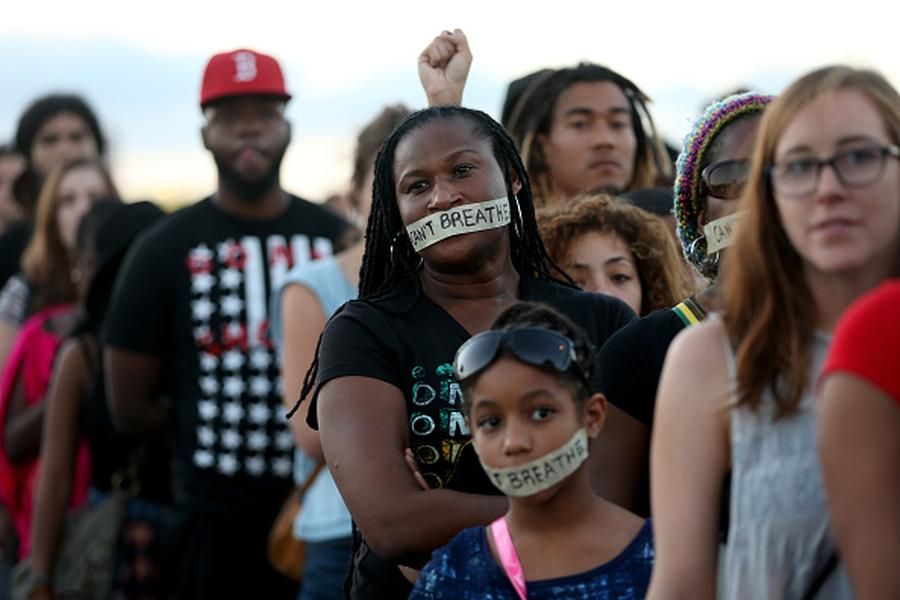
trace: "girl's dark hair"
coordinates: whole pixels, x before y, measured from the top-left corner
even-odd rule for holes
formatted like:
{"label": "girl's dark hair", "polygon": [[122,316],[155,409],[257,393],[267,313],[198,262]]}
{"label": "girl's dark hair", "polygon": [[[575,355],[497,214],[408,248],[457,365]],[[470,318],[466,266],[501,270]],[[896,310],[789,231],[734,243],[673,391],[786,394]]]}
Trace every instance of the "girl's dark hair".
{"label": "girl's dark hair", "polygon": [[92,205],[79,224],[76,231],[75,249],[78,257],[93,255],[95,251],[95,242],[100,224],[111,214],[124,204],[121,200],[111,196],[110,198],[98,201]]}
{"label": "girl's dark hair", "polygon": [[106,146],[106,140],[95,113],[81,96],[73,94],[66,94],[56,93],[39,97],[28,106],[19,118],[15,138],[15,147],[26,159],[30,160],[33,143],[36,136],[41,127],[49,120],[61,113],[72,113],[83,119],[88,126],[95,140],[99,156],[103,156]]}
{"label": "girl's dark hair", "polygon": [[[492,324],[490,330],[511,331],[528,327],[538,327],[559,333],[573,342],[575,348],[576,360],[586,379],[590,380],[592,374],[595,349],[584,331],[569,319],[551,307],[540,303],[520,301],[503,311]],[[563,380],[577,402],[581,403],[590,395],[590,391],[582,380],[571,372],[561,374],[551,371]],[[466,411],[469,407],[466,401],[467,392],[478,379],[478,375],[461,384]],[[513,356],[508,350],[502,349],[499,356]]]}
{"label": "girl's dark hair", "polygon": [[31,164],[31,153],[37,133],[46,122],[62,113],[72,113],[84,120],[94,137],[99,157],[103,157],[106,147],[106,141],[95,113],[80,96],[72,94],[50,94],[36,99],[25,109],[18,121],[13,148],[27,160],[27,167],[14,184],[14,196],[29,218],[33,217],[40,190],[47,173],[38,173]]}
{"label": "girl's dark hair", "polygon": [[87,304],[87,300],[89,293],[89,286],[93,285],[94,276],[97,266],[97,239],[103,223],[124,204],[118,199],[112,198],[96,202],[85,215],[77,228],[76,239],[76,252],[81,269],[81,277],[87,280],[81,290],[81,301],[87,310],[82,325],[78,329],[78,334],[87,331],[94,334],[99,334],[99,315],[93,314]]}
{"label": "girl's dark hair", "polygon": [[671,161],[658,134],[648,109],[649,97],[629,79],[606,67],[588,62],[583,62],[574,67],[560,69],[544,74],[521,100],[521,108],[514,114],[510,114],[509,121],[506,125],[521,152],[522,158],[534,183],[540,202],[546,202],[550,193],[549,168],[536,141],[537,135],[549,133],[555,108],[559,98],[568,88],[577,83],[610,82],[616,85],[625,95],[631,110],[632,125],[637,143],[632,181],[628,183],[626,191],[671,183],[672,171]]}
{"label": "girl's dark hair", "polygon": [[114,203],[108,208],[103,208],[94,225],[90,243],[90,251],[92,255],[92,267],[84,300],[84,306],[92,332],[98,333],[107,311],[115,281],[129,249],[141,234],[165,216],[165,212],[152,202],[141,201],[125,204],[120,202]]}
{"label": "girl's dark hair", "polygon": [[[425,124],[433,121],[455,119],[467,122],[482,139],[490,140],[495,158],[503,174],[508,198],[511,204],[510,243],[512,264],[518,273],[574,285],[572,281],[550,258],[539,236],[529,178],[514,143],[504,128],[491,117],[482,111],[456,106],[436,106],[417,111],[406,118],[384,141],[375,160],[372,206],[365,234],[365,249],[360,272],[359,300],[366,301],[391,291],[400,282],[416,273],[420,265],[419,258],[406,235],[397,203],[394,175],[394,161],[396,148],[405,137]],[[289,418],[314,387],[318,370],[318,346],[315,359],[306,374],[298,403],[288,414]],[[515,194],[514,187],[517,182],[521,185],[519,192]]]}

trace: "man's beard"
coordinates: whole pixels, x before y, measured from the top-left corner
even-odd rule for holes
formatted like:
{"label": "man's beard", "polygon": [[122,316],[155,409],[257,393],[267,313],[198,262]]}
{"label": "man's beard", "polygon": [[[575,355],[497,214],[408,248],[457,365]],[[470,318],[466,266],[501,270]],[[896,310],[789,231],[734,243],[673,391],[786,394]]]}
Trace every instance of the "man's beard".
{"label": "man's beard", "polygon": [[213,157],[217,167],[220,184],[225,187],[242,201],[248,204],[257,204],[263,199],[266,193],[278,186],[280,168],[287,146],[285,145],[275,157],[270,168],[262,174],[252,178],[244,177],[225,160],[219,155],[214,153]]}

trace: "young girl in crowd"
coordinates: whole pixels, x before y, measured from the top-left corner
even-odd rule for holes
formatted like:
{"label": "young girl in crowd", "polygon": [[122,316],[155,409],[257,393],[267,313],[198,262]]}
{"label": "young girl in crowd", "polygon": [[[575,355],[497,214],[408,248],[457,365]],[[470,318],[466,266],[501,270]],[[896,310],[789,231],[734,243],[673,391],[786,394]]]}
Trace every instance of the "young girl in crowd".
{"label": "young girl in crowd", "polygon": [[[29,566],[36,582],[44,582],[35,598],[49,597],[58,583],[51,580],[58,542],[74,477],[72,456],[80,440],[86,439],[90,450],[92,500],[100,500],[124,482],[126,486],[135,486],[135,496],[129,502],[113,584],[113,594],[125,597],[162,597],[159,538],[163,517],[163,505],[170,501],[167,456],[163,439],[141,440],[119,433],[114,429],[107,407],[100,360],[100,331],[117,272],[130,245],[141,232],[163,217],[164,212],[149,202],[128,204],[98,203],[84,220],[79,231],[79,262],[85,275],[80,295],[82,310],[81,322],[60,349],[47,395],[47,411],[41,455],[42,463],[32,525],[33,543]],[[79,590],[58,590],[62,593],[77,594]]]}
{"label": "young girl in crowd", "polygon": [[581,63],[575,66],[538,74],[521,96],[505,125],[515,140],[534,187],[538,205],[552,206],[562,203],[581,193],[600,191],[615,193],[671,183],[671,163],[647,108],[648,98],[633,82],[608,68],[590,63]]}
{"label": "young girl in crowd", "polygon": [[[830,67],[812,72],[793,84],[765,110],[741,207],[745,212],[726,263],[723,315],[686,330],[671,346],[660,383],[651,461],[653,510],[658,557],[650,594],[652,598],[715,598],[761,598],[850,598],[846,577],[835,556],[814,436],[817,407],[812,393],[834,326],[848,304],[894,272],[900,245],[900,96],[879,74],[845,67]],[[717,521],[724,478],[731,469],[729,532],[722,565],[718,565]]]}
{"label": "young girl in crowd", "polygon": [[900,346],[900,280],[894,279],[858,300],[844,315],[837,327],[824,369],[820,390],[818,441],[829,508],[841,560],[845,563],[857,598],[861,600],[900,599],[900,488],[900,372],[897,368],[897,350]]}
{"label": "young girl in crowd", "polygon": [[[302,398],[313,392],[309,418],[318,420],[323,450],[336,482],[362,535],[355,535],[349,593],[356,598],[401,597],[411,589],[395,565],[421,566],[430,552],[443,545],[464,528],[487,523],[506,512],[506,502],[486,478],[472,451],[451,364],[457,349],[471,335],[487,329],[499,313],[519,299],[548,302],[581,324],[596,345],[634,316],[618,299],[585,293],[557,281],[558,268],[551,262],[538,235],[528,178],[511,139],[497,122],[478,110],[444,106],[413,113],[387,138],[375,162],[372,212],[368,221],[358,300],[349,303],[326,325],[317,359],[305,380]],[[610,417],[610,428],[618,433],[600,442],[591,459],[592,482],[612,500],[628,498],[632,488],[626,430],[619,429]],[[430,489],[422,491],[404,459],[409,447]]]}
{"label": "young girl in crowd", "polygon": [[538,213],[541,236],[552,259],[563,268],[579,287],[587,291],[612,295],[624,301],[640,316],[674,305],[691,293],[691,282],[668,231],[659,218],[633,206],[615,203],[611,197],[604,194],[591,194],[576,198],[554,209],[545,209]]}
{"label": "young girl in crowd", "polygon": [[[82,218],[97,201],[118,196],[107,169],[94,159],[82,159],[57,167],[49,176],[42,190],[38,203],[34,235],[23,256],[23,273],[35,284],[35,314],[25,322],[15,341],[0,382],[0,426],[2,430],[3,450],[0,454],[0,470],[3,474],[0,487],[3,502],[13,516],[19,538],[20,557],[27,555],[30,547],[30,529],[33,497],[38,475],[43,421],[46,408],[44,398],[57,350],[63,338],[77,322],[78,314],[74,305],[77,295],[76,287],[82,275],[76,267],[75,235]],[[78,455],[71,499],[73,507],[83,501],[86,491],[88,461],[86,451]]]}
{"label": "young girl in crowd", "polygon": [[525,302],[513,305],[500,315],[489,331],[477,334],[458,349],[453,372],[460,386],[475,451],[490,479],[509,499],[509,511],[489,526],[464,529],[445,547],[436,551],[422,572],[410,598],[496,598],[643,599],[653,563],[651,523],[595,495],[586,463],[589,441],[601,434],[607,403],[601,394],[591,392],[588,382],[593,367],[591,344],[580,329],[550,307]]}

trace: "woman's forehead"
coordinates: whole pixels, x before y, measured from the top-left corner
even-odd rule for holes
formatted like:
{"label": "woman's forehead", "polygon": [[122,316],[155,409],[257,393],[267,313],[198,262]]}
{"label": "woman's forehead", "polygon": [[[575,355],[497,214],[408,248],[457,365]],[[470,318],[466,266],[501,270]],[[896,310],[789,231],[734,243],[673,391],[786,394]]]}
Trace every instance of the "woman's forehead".
{"label": "woman's forehead", "polygon": [[472,121],[464,117],[454,116],[429,121],[412,130],[398,143],[394,158],[394,169],[395,175],[409,169],[411,165],[422,163],[452,155],[466,150],[489,155],[493,154],[489,137],[483,134]]}

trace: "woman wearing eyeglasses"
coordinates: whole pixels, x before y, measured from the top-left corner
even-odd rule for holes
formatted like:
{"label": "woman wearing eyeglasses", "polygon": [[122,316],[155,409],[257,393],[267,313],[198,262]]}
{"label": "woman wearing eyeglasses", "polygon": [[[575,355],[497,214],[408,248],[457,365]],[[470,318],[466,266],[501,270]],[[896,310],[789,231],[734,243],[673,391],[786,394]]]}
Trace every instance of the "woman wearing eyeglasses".
{"label": "woman wearing eyeglasses", "polygon": [[419,578],[411,600],[430,598],[573,599],[616,598],[622,600],[644,598],[653,562],[651,523],[605,500],[593,491],[587,466],[589,441],[601,435],[607,404],[602,395],[592,391],[588,381],[593,368],[591,343],[577,326],[549,307],[525,302],[515,304],[500,315],[489,331],[477,334],[460,347],[454,362],[454,374],[462,389],[463,405],[479,460],[492,483],[509,499],[509,510],[489,526],[469,528],[458,534],[447,546],[435,552]]}
{"label": "woman wearing eyeglasses", "polygon": [[[803,76],[767,108],[761,122],[747,185],[741,200],[742,220],[724,272],[723,314],[685,331],[671,345],[660,384],[651,458],[653,511],[658,555],[650,595],[654,598],[715,598],[767,599],[794,598],[847,598],[852,596],[832,539],[815,440],[814,387],[836,322],[850,303],[894,272],[900,250],[900,167],[897,144],[900,139],[900,96],[879,74],[845,67],[828,67]],[[717,527],[721,489],[727,471],[732,471],[728,540],[719,565]]]}
{"label": "woman wearing eyeglasses", "polygon": [[[665,310],[657,311],[631,323],[615,334],[600,350],[600,361],[605,367],[600,374],[600,389],[610,402],[622,407],[648,428],[652,427],[657,388],[667,350],[675,336],[685,328],[702,321],[709,312],[720,310],[718,275],[720,266],[719,256],[725,253],[731,240],[723,238],[724,227],[734,215],[749,169],[749,159],[763,110],[772,100],[771,96],[751,92],[731,96],[710,105],[685,137],[683,149],[676,164],[676,176],[674,212],[684,255],[694,268],[711,283],[706,289]],[[639,510],[641,514],[649,514],[649,463],[644,461],[644,492]],[[714,243],[706,237],[705,228],[718,237]]]}

